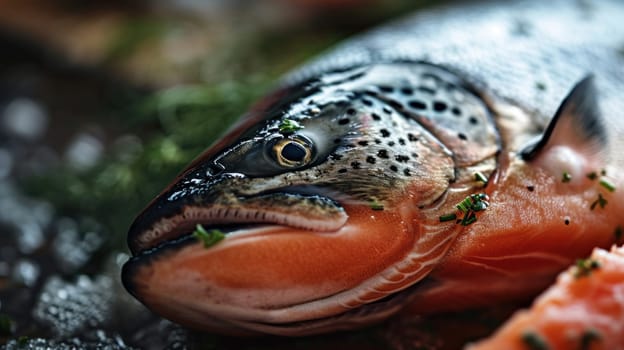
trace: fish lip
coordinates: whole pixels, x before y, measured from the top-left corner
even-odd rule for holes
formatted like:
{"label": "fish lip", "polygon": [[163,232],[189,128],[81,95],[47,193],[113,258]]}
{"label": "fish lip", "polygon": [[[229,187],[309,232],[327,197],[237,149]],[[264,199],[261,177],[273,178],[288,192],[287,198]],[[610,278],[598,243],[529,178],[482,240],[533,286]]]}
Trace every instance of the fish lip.
{"label": "fish lip", "polygon": [[[289,197],[289,201],[296,206],[307,201],[315,201],[319,203],[331,203],[335,212],[336,221],[329,220],[329,216],[316,221],[306,219],[306,212],[292,213],[275,213],[270,209],[246,208],[237,204],[223,204],[216,201],[211,201],[207,203],[186,201],[172,203],[161,196],[138,216],[130,227],[127,238],[131,253],[136,256],[147,250],[158,249],[164,242],[175,241],[182,237],[190,237],[198,225],[202,225],[206,229],[216,229],[222,232],[227,236],[235,232],[251,228],[257,228],[267,225],[286,226],[290,227],[308,229],[312,232],[327,232],[336,231],[345,224],[348,217],[341,204],[328,197],[313,193],[297,193],[288,187],[288,191],[276,190],[242,198],[246,201],[255,201],[280,197]],[[166,213],[170,215],[160,215]]]}
{"label": "fish lip", "polygon": [[[350,330],[355,322],[368,325],[380,322],[397,313],[407,304],[422,286],[421,284],[415,284],[398,292],[389,294],[381,299],[329,316],[288,322],[270,322],[266,321],[223,318],[217,318],[217,321],[236,327],[233,334],[240,332],[253,335],[306,336],[329,332],[334,332]],[[121,279],[124,286],[128,292],[140,300],[141,285],[135,281],[136,271],[144,265],[155,262],[170,253],[174,253],[181,248],[196,243],[192,236],[187,235],[170,241],[163,242],[157,247],[145,250],[134,256],[129,258],[122,267]]]}

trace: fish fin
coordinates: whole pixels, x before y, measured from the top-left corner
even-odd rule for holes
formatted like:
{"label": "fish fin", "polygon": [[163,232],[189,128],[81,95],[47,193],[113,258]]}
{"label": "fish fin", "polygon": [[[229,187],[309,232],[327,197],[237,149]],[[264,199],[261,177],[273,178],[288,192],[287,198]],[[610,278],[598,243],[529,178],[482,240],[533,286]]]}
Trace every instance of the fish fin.
{"label": "fish fin", "polygon": [[525,161],[530,161],[535,159],[546,150],[554,146],[560,145],[569,147],[581,154],[588,156],[595,156],[607,146],[607,132],[598,106],[597,93],[592,75],[588,75],[576,84],[564,100],[539,141],[525,148],[520,154]]}

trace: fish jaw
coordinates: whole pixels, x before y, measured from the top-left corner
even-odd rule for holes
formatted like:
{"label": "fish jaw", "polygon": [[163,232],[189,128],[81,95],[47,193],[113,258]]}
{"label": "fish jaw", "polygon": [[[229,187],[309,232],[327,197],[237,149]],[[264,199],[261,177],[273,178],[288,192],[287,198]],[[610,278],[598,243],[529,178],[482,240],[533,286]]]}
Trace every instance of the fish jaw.
{"label": "fish jaw", "polygon": [[[407,261],[411,251],[419,237],[411,209],[374,211],[364,205],[349,205],[344,207],[349,216],[345,225],[335,232],[317,232],[285,226],[273,225],[244,229],[229,235],[220,243],[206,250],[201,243],[190,237],[137,255],[124,266],[123,276],[125,285],[135,296],[154,311],[177,322],[195,328],[223,333],[240,334],[259,332],[286,335],[302,335],[353,327],[354,322],[371,323],[384,318],[400,308],[380,308],[375,312],[335,322],[331,319],[406,288],[428,273],[427,261]],[[437,260],[442,254],[437,251]]]}

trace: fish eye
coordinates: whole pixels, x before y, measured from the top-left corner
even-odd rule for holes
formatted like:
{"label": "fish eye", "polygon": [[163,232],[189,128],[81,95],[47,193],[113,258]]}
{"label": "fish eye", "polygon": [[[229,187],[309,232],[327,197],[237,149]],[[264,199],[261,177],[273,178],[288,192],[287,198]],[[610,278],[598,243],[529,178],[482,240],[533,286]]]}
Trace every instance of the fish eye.
{"label": "fish eye", "polygon": [[278,163],[282,166],[291,168],[305,165],[309,163],[312,157],[312,148],[310,144],[301,138],[288,138],[279,140],[272,148],[274,156]]}

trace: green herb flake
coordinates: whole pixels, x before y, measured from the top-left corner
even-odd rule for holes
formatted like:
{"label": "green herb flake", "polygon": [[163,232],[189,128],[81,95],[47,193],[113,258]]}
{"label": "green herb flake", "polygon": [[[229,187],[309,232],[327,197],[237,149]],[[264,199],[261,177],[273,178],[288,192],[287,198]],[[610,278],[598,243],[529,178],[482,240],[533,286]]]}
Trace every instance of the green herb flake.
{"label": "green herb flake", "polygon": [[384,205],[380,203],[376,200],[373,199],[369,204],[371,209],[376,211],[380,211],[384,210]]}
{"label": "green herb flake", "polygon": [[622,239],[624,231],[622,227],[623,226],[617,225],[614,231],[614,234],[616,242],[620,242],[621,238]]}
{"label": "green herb flake", "polygon": [[539,91],[545,91],[546,89],[546,84],[543,82],[538,81],[535,85],[536,87]]}
{"label": "green herb flake", "polygon": [[439,221],[441,222],[444,222],[453,221],[457,219],[457,215],[453,213],[448,214],[442,215],[439,217]]}
{"label": "green herb flake", "polygon": [[548,344],[545,339],[544,339],[538,334],[534,332],[524,332],[521,337],[522,342],[526,345],[528,349],[533,350],[549,350],[550,348]]}
{"label": "green herb flake", "polygon": [[588,179],[592,180],[592,181],[597,179],[598,178],[598,174],[595,172],[591,172],[586,175]]}
{"label": "green herb flake", "polygon": [[594,210],[596,207],[597,206],[601,206],[599,207],[604,208],[608,202],[602,195],[600,192],[598,195],[598,198],[591,204],[590,209],[590,210]]}
{"label": "green herb flake", "polygon": [[592,343],[600,341],[602,338],[602,336],[599,331],[598,331],[594,329],[587,329],[582,335],[580,341],[580,349],[583,350],[588,350],[592,347],[591,346]]}
{"label": "green herb flake", "polygon": [[221,231],[217,229],[206,230],[201,224],[198,224],[193,234],[194,237],[203,242],[204,248],[208,248],[214,245],[225,238],[225,234]]}
{"label": "green herb flake", "polygon": [[486,185],[487,185],[488,181],[488,178],[481,172],[477,172],[473,175],[475,175],[475,181],[477,181],[481,182]]}
{"label": "green herb flake", "polygon": [[489,205],[489,197],[484,193],[477,194],[472,194],[466,197],[466,198],[456,205],[456,208],[464,214],[463,218],[459,222],[461,225],[466,226],[471,224],[477,221],[477,218],[475,214],[477,212],[485,210]]}
{"label": "green herb flake", "polygon": [[474,212],[469,212],[468,214],[464,216],[460,223],[463,226],[467,226],[477,221],[477,218]]}
{"label": "green herb flake", "polygon": [[615,190],[616,189],[614,184],[608,180],[604,178],[602,178],[599,183],[602,187],[606,189],[610,192],[614,192]]}
{"label": "green herb flake", "polygon": [[562,181],[563,183],[567,183],[571,181],[572,179],[572,177],[569,172],[565,171],[564,171],[562,175]]}
{"label": "green herb flake", "polygon": [[288,134],[293,133],[298,130],[303,129],[303,126],[296,121],[291,119],[286,119],[282,120],[279,126],[279,130],[281,133]]}
{"label": "green herb flake", "polygon": [[579,278],[589,276],[593,270],[600,268],[600,264],[598,261],[591,259],[578,259],[575,266],[576,268],[574,274],[574,278]]}

